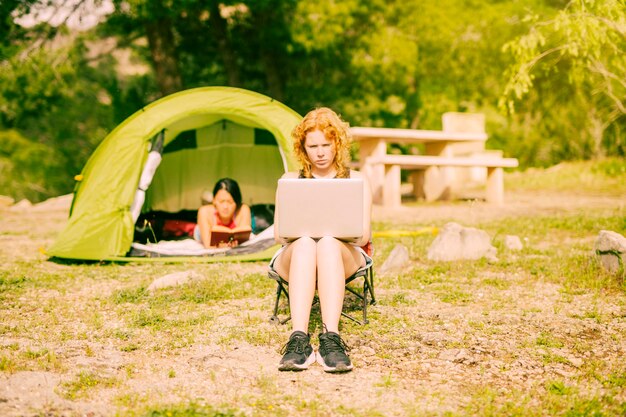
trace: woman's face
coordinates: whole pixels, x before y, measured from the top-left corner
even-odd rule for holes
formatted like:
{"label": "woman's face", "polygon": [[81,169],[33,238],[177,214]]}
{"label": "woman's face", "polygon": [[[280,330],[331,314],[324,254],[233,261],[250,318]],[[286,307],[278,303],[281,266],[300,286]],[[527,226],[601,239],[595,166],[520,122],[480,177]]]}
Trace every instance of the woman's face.
{"label": "woman's face", "polygon": [[220,189],[216,194],[213,199],[213,204],[218,214],[222,220],[227,220],[232,218],[236,210],[236,204],[230,193],[224,189]]}
{"label": "woman's face", "polygon": [[326,172],[331,169],[336,155],[335,145],[333,141],[327,139],[323,132],[315,130],[307,133],[304,144],[307,156],[311,163],[314,170],[320,172]]}

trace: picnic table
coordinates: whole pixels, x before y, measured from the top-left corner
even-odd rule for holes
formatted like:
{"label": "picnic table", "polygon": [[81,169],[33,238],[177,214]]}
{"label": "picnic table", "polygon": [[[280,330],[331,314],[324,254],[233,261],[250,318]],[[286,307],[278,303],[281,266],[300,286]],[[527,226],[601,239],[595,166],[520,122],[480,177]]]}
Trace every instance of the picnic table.
{"label": "picnic table", "polygon": [[[361,127],[352,127],[351,131],[354,141],[359,143],[359,168],[371,183],[374,203],[392,207],[401,205],[401,168],[412,171],[411,179],[415,196],[429,201],[451,198],[459,168],[479,169],[486,170],[486,201],[495,204],[502,204],[504,200],[503,168],[518,167],[518,161],[514,158],[503,158],[501,151],[489,151],[484,149],[488,134],[478,131],[470,132],[383,128]],[[404,155],[388,153],[388,145],[393,143],[405,145],[423,144],[423,153],[418,155]]]}

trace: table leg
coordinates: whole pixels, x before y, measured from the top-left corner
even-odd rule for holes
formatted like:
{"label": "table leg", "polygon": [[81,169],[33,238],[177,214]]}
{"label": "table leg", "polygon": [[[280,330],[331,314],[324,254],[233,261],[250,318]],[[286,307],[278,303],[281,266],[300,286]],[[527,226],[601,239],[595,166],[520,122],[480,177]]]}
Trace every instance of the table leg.
{"label": "table leg", "polygon": [[504,202],[504,195],[503,172],[503,168],[499,167],[488,167],[487,171],[486,192],[486,198],[487,202],[492,203],[498,205],[502,205]]}
{"label": "table leg", "polygon": [[[452,198],[452,185],[454,181],[455,171],[455,167],[428,167],[424,174],[423,191],[426,201],[449,200]],[[428,155],[447,157],[453,156],[453,148],[447,143],[427,143],[425,146],[425,154]]]}
{"label": "table leg", "polygon": [[424,191],[425,176],[425,172],[422,168],[418,170],[413,170],[410,175],[410,179],[413,186],[413,195],[417,200],[426,198]]}
{"label": "table leg", "polygon": [[388,207],[397,207],[401,206],[401,171],[400,166],[396,165],[385,166],[384,184],[382,189],[383,197],[383,206]]}
{"label": "table leg", "polygon": [[361,162],[361,171],[369,180],[372,191],[372,200],[374,204],[383,204],[383,192],[385,181],[385,167],[381,164],[369,164],[367,160],[371,157],[385,156],[386,152],[386,143],[384,140],[376,139],[360,141],[359,147],[359,158]]}

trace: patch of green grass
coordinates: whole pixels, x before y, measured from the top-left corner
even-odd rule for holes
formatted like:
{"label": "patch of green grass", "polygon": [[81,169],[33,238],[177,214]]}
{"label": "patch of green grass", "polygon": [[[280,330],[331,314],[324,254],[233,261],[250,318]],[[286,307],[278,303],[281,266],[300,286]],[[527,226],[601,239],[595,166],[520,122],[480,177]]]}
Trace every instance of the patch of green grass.
{"label": "patch of green grass", "polygon": [[470,401],[464,408],[462,413],[450,413],[450,416],[457,416],[466,415],[486,417],[506,416],[511,417],[531,417],[541,415],[534,412],[529,408],[530,398],[526,395],[519,393],[520,395],[510,399],[505,395],[497,390],[490,387],[485,387],[472,392]]}
{"label": "patch of green grass", "polygon": [[511,287],[511,283],[508,281],[504,279],[500,278],[486,278],[482,280],[483,284],[491,286],[501,290],[507,289]]}
{"label": "patch of green grass", "polygon": [[120,349],[122,352],[132,352],[140,349],[139,345],[132,343],[122,346]]}
{"label": "patch of green grass", "polygon": [[608,158],[592,162],[593,164],[591,168],[591,172],[598,174],[603,175],[608,178],[622,177],[626,177],[626,159],[622,158]]}
{"label": "patch of green grass", "polygon": [[113,302],[117,304],[130,303],[137,303],[145,301],[149,298],[149,293],[147,292],[145,287],[141,286],[139,287],[122,289],[114,292],[112,296]]}
{"label": "patch of green grass", "polygon": [[30,350],[28,350],[24,352],[24,356],[28,359],[34,359],[39,358],[48,354],[48,349],[40,349],[42,350],[33,351],[29,349]]}
{"label": "patch of green grass", "polygon": [[405,292],[400,292],[393,294],[391,301],[390,300],[389,305],[397,307],[400,306],[405,305],[414,305],[415,303],[414,301],[409,299],[409,295]]}
{"label": "patch of green grass", "polygon": [[597,309],[597,307],[594,308],[586,311],[582,314],[579,315],[577,314],[572,315],[573,318],[575,318],[583,320],[590,319],[596,322],[597,323],[601,323],[602,321],[602,315]]}
{"label": "patch of green grass", "polygon": [[560,348],[564,346],[563,342],[550,333],[546,332],[541,332],[539,336],[537,337],[536,341],[536,345],[545,347],[554,348]]}
{"label": "patch of green grass", "polygon": [[559,271],[563,279],[563,292],[575,294],[589,290],[593,290],[599,292],[607,289],[617,291],[621,291],[626,289],[624,280],[614,274],[612,274],[602,268],[596,256],[588,254],[577,254],[566,257],[560,265]]}
{"label": "patch of green grass", "polygon": [[152,327],[157,329],[161,329],[166,321],[164,317],[162,312],[151,309],[141,309],[133,315],[132,325],[139,327]]}
{"label": "patch of green grass", "polygon": [[549,415],[560,415],[568,417],[593,417],[625,415],[623,413],[626,409],[626,402],[615,401],[613,396],[587,396],[574,387],[567,385],[561,381],[549,381],[541,386],[533,387],[530,391],[524,392],[515,390],[505,391],[490,386],[475,389],[471,394],[471,399],[461,412],[452,412],[446,415],[453,416],[468,416],[495,417],[499,416],[516,417],[537,417]]}
{"label": "patch of green grass", "polygon": [[382,388],[390,388],[396,386],[398,382],[397,380],[398,379],[393,376],[392,372],[390,372],[383,376],[382,380],[379,382],[375,383],[375,386]]}
{"label": "patch of green grass", "polygon": [[563,356],[549,352],[541,356],[544,364],[555,364],[553,363],[570,365],[571,363],[568,359]]}
{"label": "patch of green grass", "polygon": [[436,295],[441,301],[448,303],[455,304],[467,304],[473,300],[473,295],[467,292],[460,290],[452,285],[445,284],[438,288],[435,293]]}
{"label": "patch of green grass", "polygon": [[[521,255],[537,253],[533,246],[540,242],[552,243],[556,246],[563,246],[563,240],[569,238],[579,238],[596,234],[601,230],[611,230],[621,233],[626,232],[625,214],[623,209],[618,208],[609,212],[567,213],[552,215],[538,215],[509,217],[482,223],[478,227],[488,231],[496,241],[503,235],[517,235],[521,238],[529,238]],[[526,251],[530,249],[530,253]]]}
{"label": "patch of green grass", "polygon": [[144,287],[128,288],[117,291],[112,295],[112,301],[116,304],[132,303],[134,304],[147,303],[152,306],[161,306],[182,301],[198,304],[214,304],[226,300],[262,297],[270,293],[275,282],[260,274],[245,274],[241,276],[233,276],[220,271],[217,275],[183,285],[161,289],[149,294]]}
{"label": "patch of green grass", "polygon": [[626,388],[626,370],[622,370],[620,371],[612,372],[602,380],[603,385],[607,387],[622,388],[622,389]]}
{"label": "patch of green grass", "polygon": [[71,400],[75,400],[79,398],[85,398],[89,396],[90,391],[96,388],[111,388],[119,385],[119,381],[112,377],[101,376],[89,371],[82,371],[72,380],[61,384],[62,393],[64,397]]}
{"label": "patch of green grass", "polygon": [[269,331],[265,328],[259,328],[257,327],[249,328],[238,326],[232,326],[221,336],[217,343],[223,346],[227,347],[232,345],[234,341],[244,341],[249,344],[255,346],[271,347],[274,346],[275,341],[278,336],[277,332]]}
{"label": "patch of green grass", "polygon": [[3,349],[12,351],[16,351],[19,350],[20,345],[16,342],[14,342],[9,344],[1,346],[0,348]]}
{"label": "patch of green grass", "polygon": [[211,405],[202,404],[194,402],[175,405],[159,406],[152,408],[150,408],[138,415],[145,417],[235,417],[242,416],[245,414],[228,407],[215,407]]}
{"label": "patch of green grass", "polygon": [[5,372],[12,373],[18,370],[18,367],[14,360],[11,357],[3,355],[0,355],[0,371]]}
{"label": "patch of green grass", "polygon": [[14,291],[18,289],[24,288],[26,281],[27,283],[27,278],[21,275],[19,276],[13,276],[7,271],[2,271],[0,274],[0,292]]}
{"label": "patch of green grass", "polygon": [[528,191],[561,192],[565,191],[577,193],[585,193],[611,195],[623,195],[626,191],[626,171],[624,158],[608,158],[603,160],[589,161],[565,162],[549,168],[532,168],[522,172],[509,173],[505,177],[505,189],[513,191]]}
{"label": "patch of green grass", "polygon": [[546,384],[546,390],[550,393],[560,395],[567,395],[573,393],[574,391],[571,387],[566,385],[563,381],[558,380],[556,381],[548,381]]}

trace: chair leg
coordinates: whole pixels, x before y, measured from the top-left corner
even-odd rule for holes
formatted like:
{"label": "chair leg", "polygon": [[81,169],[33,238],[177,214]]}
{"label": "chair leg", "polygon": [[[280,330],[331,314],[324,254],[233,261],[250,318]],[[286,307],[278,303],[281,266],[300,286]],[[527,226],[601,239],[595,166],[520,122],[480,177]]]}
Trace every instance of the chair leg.
{"label": "chair leg", "polygon": [[357,323],[358,324],[362,325],[365,324],[361,321],[352,316],[347,314],[342,311],[341,315],[346,318]]}
{"label": "chair leg", "polygon": [[369,323],[367,317],[367,309],[368,301],[367,303],[368,293],[367,274],[366,275],[363,285],[362,307],[363,315],[363,321],[366,325],[367,324]]}
{"label": "chair leg", "polygon": [[374,292],[374,273],[372,268],[371,267],[366,276],[368,283],[368,287],[370,295],[371,300],[370,305],[375,305],[376,304],[376,300]]}
{"label": "chair leg", "polygon": [[278,312],[281,295],[284,293],[288,302],[289,300],[289,296],[288,292],[282,283],[278,282],[277,284],[276,297],[274,309],[273,314],[270,318],[270,323],[275,323],[284,324],[290,320],[291,316],[289,315],[286,319],[280,320],[278,316]]}

